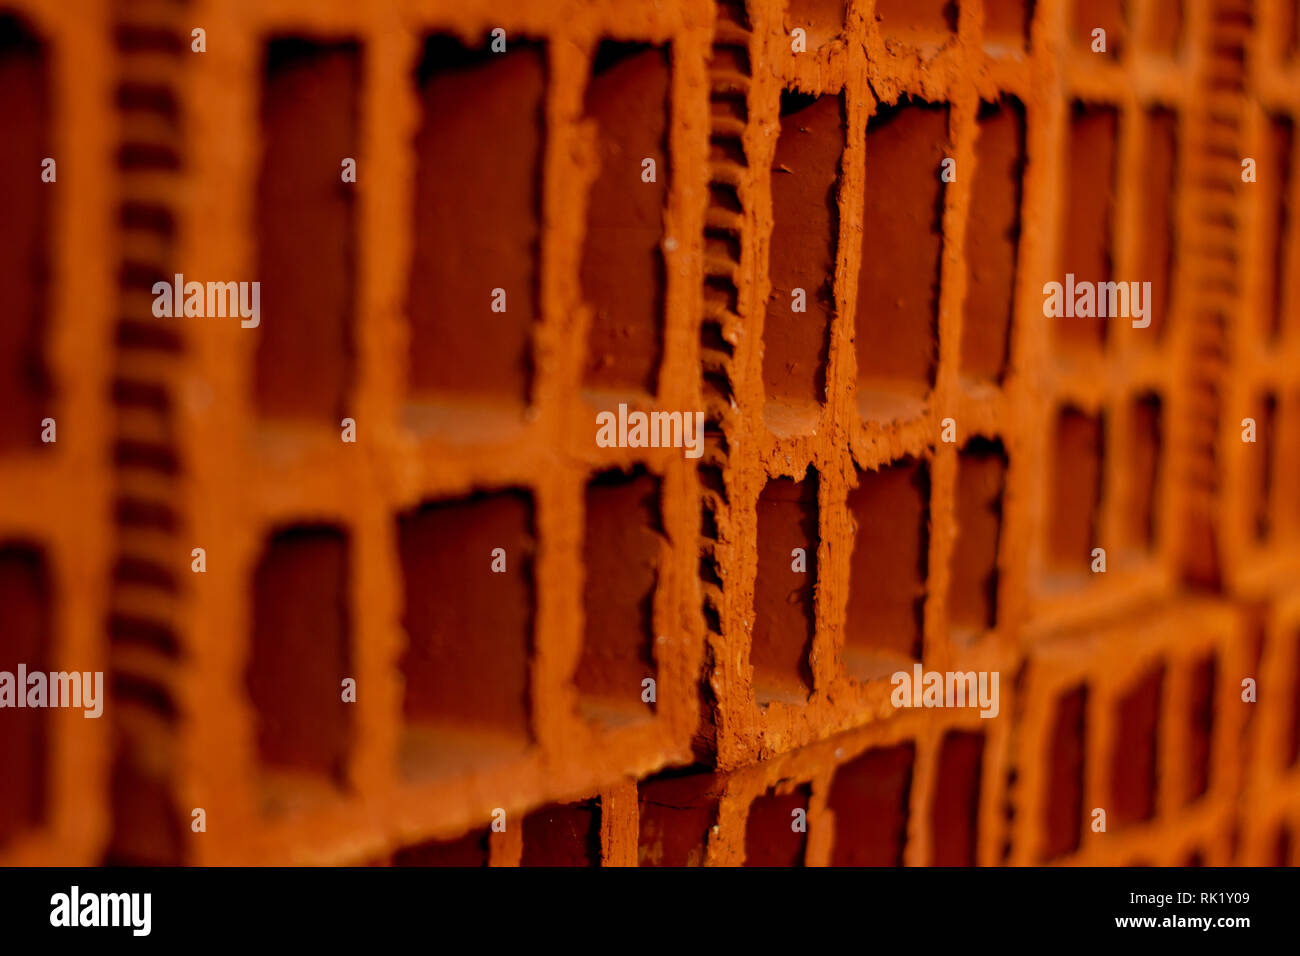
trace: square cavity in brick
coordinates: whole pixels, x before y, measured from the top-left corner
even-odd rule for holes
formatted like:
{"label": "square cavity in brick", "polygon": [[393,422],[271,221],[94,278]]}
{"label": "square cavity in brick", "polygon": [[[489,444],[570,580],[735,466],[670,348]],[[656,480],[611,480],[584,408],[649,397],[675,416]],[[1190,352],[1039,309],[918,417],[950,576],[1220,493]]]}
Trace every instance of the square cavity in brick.
{"label": "square cavity in brick", "polygon": [[911,787],[916,745],[907,742],[892,746],[873,749],[836,769],[828,800],[835,826],[831,862],[832,866],[901,866],[906,845]]}
{"label": "square cavity in brick", "polygon": [[[51,584],[43,552],[27,543],[9,542],[0,544],[0,608],[4,608],[4,624],[0,629],[0,670],[16,675],[19,664],[25,664],[28,672],[49,671],[52,660]],[[0,765],[6,769],[0,780],[0,847],[24,832],[40,826],[46,818],[48,731],[46,708],[24,708],[3,710],[4,733],[0,733]],[[26,694],[26,688],[18,688],[18,693]]]}
{"label": "square cavity in brick", "polygon": [[608,725],[651,717],[655,704],[642,701],[644,680],[657,678],[653,646],[653,607],[664,541],[660,502],[661,479],[638,467],[629,473],[608,470],[589,481],[586,491],[584,562],[584,641],[575,679],[583,712],[588,718]]}
{"label": "square cavity in brick", "polygon": [[1293,270],[1289,268],[1292,237],[1291,183],[1294,158],[1294,121],[1288,116],[1270,116],[1266,130],[1267,168],[1257,168],[1257,181],[1266,190],[1263,202],[1269,211],[1267,224],[1270,234],[1266,240],[1266,248],[1272,249],[1268,264],[1270,273],[1268,329],[1276,337],[1288,324],[1286,317],[1290,306],[1288,286]]}
{"label": "square cavity in brick", "polygon": [[985,737],[982,733],[951,731],[943,739],[931,808],[932,866],[974,866],[977,862],[979,807]]}
{"label": "square cavity in brick", "polygon": [[815,630],[814,596],[817,568],[819,475],[811,468],[801,481],[783,477],[769,479],[757,502],[757,570],[754,617],[750,655],[756,698],[762,703],[774,700],[803,704],[812,690],[813,680],[809,657]]}
{"label": "square cavity in brick", "polygon": [[1127,26],[1128,0],[1074,0],[1071,33],[1073,42],[1080,50],[1092,53],[1094,41],[1093,32],[1097,29],[1105,30],[1105,56],[1115,57],[1121,54],[1127,39]]}
{"label": "square cavity in brick", "polygon": [[4,149],[0,149],[0,209],[4,209],[4,228],[0,230],[0,285],[6,292],[5,320],[0,325],[0,450],[23,447],[42,448],[40,420],[51,414],[52,388],[45,355],[51,275],[53,270],[50,204],[57,187],[36,181],[43,159],[51,155],[49,127],[52,115],[49,63],[44,45],[28,25],[14,17],[0,15],[0,88],[5,91]]}
{"label": "square cavity in brick", "polygon": [[[1145,45],[1154,52],[1175,56],[1182,41],[1184,22],[1183,0],[1148,0],[1150,8]],[[1288,2],[1282,6],[1295,6]]]}
{"label": "square cavity in brick", "polygon": [[[185,841],[192,821],[187,810],[183,823],[174,802],[176,793],[165,769],[150,765],[154,762],[123,735],[115,741],[110,786],[113,826],[104,861],[105,866],[173,866],[185,863]],[[113,679],[114,706],[120,706],[124,700],[122,684],[127,675],[119,672]],[[175,719],[175,713],[165,715],[169,721]]]}
{"label": "square cavity in brick", "polygon": [[1130,544],[1141,550],[1150,550],[1155,543],[1157,531],[1157,508],[1160,497],[1158,491],[1161,480],[1161,465],[1164,432],[1163,427],[1162,404],[1158,394],[1148,393],[1139,396],[1132,401],[1130,408],[1130,451],[1126,471],[1129,485],[1126,520],[1122,523],[1125,531],[1130,537]]}
{"label": "square cavity in brick", "polygon": [[1142,676],[1134,687],[1118,700],[1111,765],[1111,804],[1108,815],[1108,824],[1112,827],[1119,827],[1151,819],[1155,812],[1158,766],[1158,742],[1164,671],[1162,664]]}
{"label": "square cavity in brick", "polygon": [[534,622],[534,557],[536,548],[532,499],[527,491],[514,489],[431,503],[399,516],[397,524],[404,601],[402,623],[407,642],[400,664],[405,688],[403,712],[406,722],[402,762],[409,775],[420,775],[522,752],[532,740],[530,720],[530,661]]}
{"label": "square cavity in brick", "polygon": [[984,35],[987,46],[1023,48],[1027,45],[1035,6],[1034,0],[984,0]]}
{"label": "square cavity in brick", "polygon": [[948,614],[954,632],[981,632],[992,628],[997,624],[998,554],[1002,522],[1002,503],[1008,462],[1001,442],[975,437],[959,453],[955,501],[956,519],[956,536],[950,567]]}
{"label": "square cavity in brick", "polygon": [[507,53],[494,53],[485,45],[470,50],[450,36],[428,37],[416,77],[422,117],[414,139],[416,168],[413,213],[413,246],[407,306],[410,325],[410,388],[414,395],[442,404],[468,401],[491,405],[521,405],[528,400],[532,370],[531,335],[538,314],[544,94],[547,75],[543,46],[512,37]]}
{"label": "square cavity in brick", "polygon": [[877,0],[875,10],[882,32],[888,37],[897,37],[919,41],[932,38],[942,39],[956,31],[958,24],[958,5],[956,0]]}
{"label": "square cavity in brick", "polygon": [[[1065,159],[1067,170],[1062,221],[1063,270],[1057,281],[1066,284],[1066,275],[1073,275],[1075,284],[1112,281],[1111,241],[1117,147],[1118,113],[1114,107],[1075,102],[1072,107]],[[1105,341],[1107,323],[1120,320],[1075,315],[1045,318],[1053,327],[1058,349],[1098,349]]]}
{"label": "square cavity in brick", "polygon": [[807,784],[801,784],[788,793],[780,794],[773,789],[755,799],[750,805],[746,824],[745,845],[745,866],[778,867],[804,867],[807,838],[807,811],[811,798],[811,787]]}
{"label": "square cavity in brick", "polygon": [[858,485],[848,493],[848,512],[856,527],[850,564],[850,585],[845,628],[844,665],[849,675],[861,681],[884,677],[920,658],[928,569],[930,481],[928,465],[924,461],[907,458],[874,471],[858,471]]}
{"label": "square cavity in brick", "polygon": [[1137,279],[1151,282],[1151,296],[1146,305],[1151,324],[1146,328],[1133,331],[1154,341],[1160,337],[1165,329],[1171,300],[1174,247],[1174,212],[1178,134],[1177,114],[1167,109],[1151,109],[1144,114],[1144,129],[1145,139],[1142,162],[1140,166],[1143,183],[1140,199],[1142,209],[1139,221],[1141,225],[1140,270]]}
{"label": "square cavity in brick", "polygon": [[355,676],[350,645],[351,621],[348,540],[344,531],[332,526],[299,525],[277,531],[268,539],[254,573],[252,592],[253,636],[245,679],[254,712],[258,756],[265,769],[307,783],[313,778],[343,785],[352,733],[350,704],[342,702],[342,680]]}
{"label": "square cavity in brick", "polygon": [[[261,111],[262,148],[256,207],[258,275],[261,284],[254,379],[257,407],[264,415],[317,421],[335,426],[347,409],[355,352],[356,240],[355,206],[356,186],[341,181],[340,157],[359,157],[359,97],[362,55],[356,42],[320,43],[296,37],[275,38],[266,46]],[[236,324],[238,318],[208,320]]]}
{"label": "square cavity in brick", "polygon": [[717,821],[719,798],[719,781],[715,775],[693,768],[686,771],[671,771],[643,781],[638,785],[639,819],[638,866],[704,866],[709,830]]}
{"label": "square cavity in brick", "polygon": [[1208,791],[1211,774],[1215,712],[1215,698],[1217,682],[1217,661],[1213,655],[1208,655],[1193,663],[1190,670],[1189,709],[1189,730],[1187,758],[1187,776],[1184,796],[1187,803],[1195,802]]}
{"label": "square cavity in brick", "polygon": [[763,372],[768,400],[780,406],[816,406],[825,401],[829,325],[835,309],[834,284],[839,216],[837,206],[840,164],[845,142],[845,112],[841,95],[810,96],[788,91],[782,93],[780,131],[772,166],[771,181],[774,222],[770,250],[772,288],[765,318]]}
{"label": "square cavity in brick", "polygon": [[844,29],[847,5],[847,0],[789,0],[787,19],[789,29],[801,28],[805,30],[807,51],[811,52],[840,36]]}
{"label": "square cavity in brick", "polygon": [[966,243],[968,282],[962,343],[962,373],[973,378],[1000,381],[1007,366],[1014,303],[1020,233],[1020,209],[1025,158],[1025,113],[1022,103],[1011,96],[1000,101],[980,104],[976,158]]}
{"label": "square cavity in brick", "polygon": [[859,407],[863,418],[886,421],[920,414],[924,397],[933,386],[938,354],[938,316],[942,238],[943,193],[939,170],[948,148],[948,105],[906,100],[892,106],[881,103],[868,123],[865,154],[865,203],[855,324]]}
{"label": "square cavity in brick", "polygon": [[[654,392],[661,355],[666,276],[661,246],[670,172],[667,135],[669,114],[670,64],[667,48],[604,41],[596,52],[585,98],[585,117],[595,125],[599,169],[587,200],[586,238],[580,265],[580,285],[591,314],[584,385],[591,390]],[[650,166],[644,161],[653,160],[654,177],[650,182]]]}
{"label": "square cavity in brick", "polygon": [[523,845],[521,866],[561,866],[594,867],[601,865],[601,810],[598,798],[572,803],[559,803],[538,809],[527,815],[523,822]]}
{"label": "square cavity in brick", "polygon": [[1046,793],[1044,804],[1043,860],[1051,860],[1077,850],[1082,836],[1086,737],[1087,686],[1081,685],[1058,696],[1054,711],[1048,741]]}
{"label": "square cavity in brick", "polygon": [[1278,401],[1276,393],[1266,392],[1256,400],[1254,443],[1243,443],[1243,452],[1246,462],[1248,500],[1255,541],[1260,544],[1266,544],[1274,535],[1273,516],[1274,478],[1277,460],[1277,431]]}
{"label": "square cavity in brick", "polygon": [[1072,405],[1060,409],[1055,425],[1052,489],[1048,554],[1049,563],[1058,571],[1081,572],[1091,569],[1093,549],[1098,546],[1099,516],[1102,494],[1104,419],[1099,415],[1089,415]]}
{"label": "square cavity in brick", "polygon": [[489,830],[474,830],[456,839],[427,842],[398,850],[393,856],[392,865],[404,867],[487,867],[489,860]]}

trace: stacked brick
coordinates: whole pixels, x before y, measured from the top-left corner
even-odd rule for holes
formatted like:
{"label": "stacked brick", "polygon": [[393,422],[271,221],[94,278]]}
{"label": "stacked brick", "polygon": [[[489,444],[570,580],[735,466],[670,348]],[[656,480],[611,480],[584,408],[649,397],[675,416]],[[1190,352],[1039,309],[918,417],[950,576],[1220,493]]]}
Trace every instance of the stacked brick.
{"label": "stacked brick", "polygon": [[[1300,810],[1299,511],[1287,495],[1298,409],[1294,118],[1300,107],[1296,4],[1245,0],[749,0],[326,3],[286,0],[42,4],[0,0],[0,73],[11,102],[0,186],[13,213],[0,263],[17,298],[2,327],[10,364],[0,429],[0,589],[11,620],[0,633],[0,663],[107,672],[112,693],[98,722],[68,711],[0,711],[10,775],[0,786],[0,861],[486,865],[906,865],[1292,863]],[[1066,277],[1151,282],[1150,323],[1044,317],[1043,284]],[[261,319],[155,316],[149,290],[177,274],[196,281],[261,281]],[[999,674],[998,712],[894,706],[892,675],[914,669]],[[702,410],[701,452],[598,445],[597,413]],[[39,182],[43,157],[58,159],[57,182]]]}

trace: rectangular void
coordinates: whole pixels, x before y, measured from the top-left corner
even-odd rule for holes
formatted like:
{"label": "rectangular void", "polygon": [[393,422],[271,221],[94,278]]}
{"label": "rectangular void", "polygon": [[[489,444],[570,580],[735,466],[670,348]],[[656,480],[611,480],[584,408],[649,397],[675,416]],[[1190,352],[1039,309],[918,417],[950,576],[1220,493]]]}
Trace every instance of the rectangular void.
{"label": "rectangular void", "polygon": [[1028,46],[1035,0],[985,0],[984,36],[986,45],[1003,47],[1022,48]]}
{"label": "rectangular void", "polygon": [[814,599],[819,538],[818,473],[810,468],[805,478],[797,481],[783,476],[768,480],[757,502],[757,569],[754,616],[750,654],[755,694],[760,703],[775,700],[803,704],[814,687],[809,656],[815,631]]}
{"label": "rectangular void", "polygon": [[1059,411],[1055,424],[1054,446],[1052,465],[1053,477],[1047,557],[1049,565],[1060,571],[1081,573],[1090,569],[1093,548],[1097,546],[1102,489],[1104,436],[1104,416],[1090,415],[1073,406],[1066,406]]}
{"label": "rectangular void", "polygon": [[955,501],[956,519],[956,537],[950,567],[950,585],[948,601],[948,615],[953,631],[982,632],[997,626],[998,554],[1003,514],[1003,496],[1009,460],[1000,441],[975,437],[959,452]]}
{"label": "rectangular void", "polygon": [[1074,0],[1071,21],[1071,38],[1076,47],[1089,53],[1093,52],[1093,31],[1099,28],[1105,30],[1105,55],[1114,57],[1120,55],[1127,42],[1127,15],[1128,0]]}
{"label": "rectangular void", "polygon": [[786,26],[791,30],[801,28],[805,30],[807,43],[807,51],[811,52],[840,36],[844,31],[848,0],[789,0],[786,22]]}
{"label": "rectangular void", "polygon": [[4,148],[0,150],[0,209],[4,209],[4,228],[0,230],[0,286],[5,290],[6,308],[0,327],[0,451],[22,448],[40,448],[41,419],[53,414],[51,379],[45,357],[53,276],[51,210],[59,185],[40,181],[43,159],[51,156],[53,104],[49,57],[44,44],[26,23],[13,16],[0,15],[0,89],[5,90]]}
{"label": "rectangular void", "polygon": [[928,466],[924,461],[907,458],[872,472],[858,470],[858,486],[848,492],[848,510],[856,529],[850,563],[850,583],[843,655],[845,669],[854,679],[865,680],[887,676],[900,666],[921,658],[928,565],[930,479]]}
{"label": "rectangular void", "polygon": [[1048,741],[1046,794],[1043,806],[1043,860],[1048,861],[1075,851],[1079,846],[1083,827],[1084,772],[1085,768],[1087,685],[1080,685],[1058,697],[1052,718],[1050,734]]}
{"label": "rectangular void", "polygon": [[910,794],[915,756],[915,743],[907,742],[892,746],[873,749],[836,769],[828,800],[835,824],[831,862],[831,866],[901,866],[907,839]]}
{"label": "rectangular void", "polygon": [[1187,775],[1184,796],[1186,803],[1195,802],[1208,791],[1210,781],[1215,711],[1215,700],[1217,676],[1217,660],[1211,653],[1193,663],[1190,673],[1189,711],[1189,730],[1187,758]]}
{"label": "rectangular void", "polygon": [[855,326],[860,403],[864,417],[884,420],[921,413],[921,401],[933,385],[938,356],[938,317],[942,239],[943,191],[939,168],[948,148],[948,106],[902,99],[895,107],[881,104],[868,122],[865,155],[865,201]]}
{"label": "rectangular void", "polygon": [[807,809],[811,800],[811,786],[805,783],[797,786],[787,794],[777,794],[774,789],[754,799],[749,808],[746,825],[745,842],[745,866],[762,867],[804,867],[807,838]]}
{"label": "rectangular void", "polygon": [[393,857],[392,865],[402,867],[485,867],[489,865],[489,843],[490,831],[484,829],[470,832],[458,838],[449,840],[431,841],[397,850]]}
{"label": "rectangular void", "polygon": [[[0,544],[0,607],[4,608],[5,622],[0,631],[0,669],[16,675],[19,664],[24,664],[28,672],[49,671],[53,659],[52,636],[52,588],[44,555],[38,548],[24,543],[8,542]],[[25,832],[41,826],[46,819],[48,756],[48,708],[16,708],[3,711],[4,732],[0,734],[0,765],[6,769],[0,780],[0,848]]]}
{"label": "rectangular void", "polygon": [[1278,824],[1273,843],[1273,866],[1280,867],[1286,867],[1291,865],[1292,847],[1293,842],[1290,829],[1284,821]]}
{"label": "rectangular void", "polygon": [[[1177,54],[1183,36],[1184,22],[1183,0],[1146,0],[1150,5],[1151,11],[1149,15],[1145,45],[1152,52],[1173,56]],[[1294,4],[1286,3],[1283,7],[1290,7]]]}
{"label": "rectangular void", "polygon": [[985,736],[981,733],[951,731],[945,735],[940,753],[937,776],[931,808],[932,866],[974,866],[977,862],[979,806]]}
{"label": "rectangular void", "polygon": [[463,401],[493,405],[522,405],[528,400],[532,370],[531,335],[538,312],[544,99],[547,74],[543,46],[512,38],[507,53],[493,53],[486,45],[469,49],[454,38],[435,34],[427,39],[416,77],[422,117],[413,140],[416,164],[413,216],[413,246],[407,307],[411,333],[409,386],[413,395],[452,403]]}
{"label": "rectangular void", "polygon": [[[1062,235],[1062,274],[1054,279],[1064,284],[1067,274],[1073,274],[1075,282],[1101,283],[1125,278],[1112,276],[1112,221],[1116,173],[1118,113],[1115,107],[1086,104],[1077,101],[1072,104],[1064,162],[1067,167],[1063,198]],[[1095,317],[1063,316],[1044,320],[1052,323],[1056,346],[1063,350],[1099,349],[1106,340],[1106,323],[1114,320]]]}
{"label": "rectangular void", "polygon": [[1111,805],[1108,812],[1108,824],[1114,828],[1152,819],[1155,811],[1158,781],[1158,746],[1164,667],[1160,664],[1142,676],[1133,688],[1118,700],[1111,763]]}
{"label": "rectangular void", "polygon": [[1291,676],[1291,697],[1290,718],[1285,742],[1284,763],[1285,767],[1294,767],[1300,759],[1300,633],[1291,638],[1296,641],[1293,659],[1293,672]]}
{"label": "rectangular void", "polygon": [[408,642],[400,663],[404,686],[403,715],[405,722],[403,765],[410,776],[518,754],[532,741],[530,718],[530,667],[535,611],[534,563],[536,550],[534,508],[529,492],[514,489],[431,503],[398,516],[397,527],[404,599],[402,625]]}
{"label": "rectangular void", "polygon": [[720,780],[713,774],[694,768],[687,771],[670,771],[642,781],[638,785],[639,821],[638,866],[704,866],[709,832],[717,821],[720,792]]}
{"label": "rectangular void", "polygon": [[1139,165],[1143,184],[1140,193],[1141,213],[1140,272],[1136,279],[1151,282],[1151,296],[1147,303],[1150,327],[1133,330],[1137,335],[1158,339],[1166,327],[1171,299],[1174,258],[1175,191],[1178,136],[1177,113],[1166,109],[1150,109],[1143,114],[1144,132],[1143,162]]}
{"label": "rectangular void", "polygon": [[1263,208],[1267,209],[1267,227],[1270,231],[1268,248],[1269,290],[1268,332],[1275,337],[1287,326],[1286,316],[1289,306],[1287,285],[1290,273],[1288,252],[1291,241],[1291,226],[1292,214],[1290,201],[1294,142],[1294,122],[1289,116],[1274,115],[1269,117],[1265,132],[1267,154],[1256,175],[1259,186],[1264,189]]}
{"label": "rectangular void", "polygon": [[1257,398],[1255,416],[1255,442],[1243,442],[1243,452],[1246,462],[1248,504],[1255,541],[1264,545],[1274,536],[1273,518],[1274,476],[1278,454],[1278,400],[1276,394],[1268,392]]}
{"label": "rectangular void", "polygon": [[590,719],[609,724],[619,724],[652,716],[655,705],[642,701],[643,680],[657,678],[653,649],[653,606],[664,539],[660,505],[661,480],[639,467],[628,473],[610,470],[591,479],[586,490],[584,561],[584,640],[575,680],[583,713]]}
{"label": "rectangular void", "polygon": [[258,756],[266,769],[316,777],[341,785],[345,777],[352,728],[350,704],[342,702],[342,680],[355,676],[350,645],[349,574],[348,538],[341,529],[331,526],[300,525],[275,532],[267,542],[254,573],[252,595],[253,632],[245,682],[254,712]]}
{"label": "rectangular void", "polygon": [[668,48],[605,41],[597,48],[585,97],[585,118],[594,125],[599,169],[587,199],[586,236],[580,263],[580,286],[591,315],[583,382],[591,390],[654,393],[662,351],[666,274],[661,248],[669,181],[668,127],[671,71]]}
{"label": "rectangular void", "polygon": [[781,97],[780,130],[772,165],[771,184],[774,221],[770,247],[771,289],[764,326],[763,374],[768,401],[789,405],[817,406],[824,402],[830,325],[835,310],[834,285],[839,220],[837,202],[841,159],[845,146],[845,113],[842,95],[828,95],[816,97],[784,90]]}
{"label": "rectangular void", "polygon": [[897,37],[914,41],[933,38],[941,41],[948,35],[956,32],[958,24],[958,5],[956,0],[878,0],[874,9],[885,37]]}
{"label": "rectangular void", "polygon": [[1023,172],[1025,165],[1025,110],[1020,100],[1008,96],[1000,101],[980,103],[976,159],[966,243],[968,280],[961,354],[962,374],[977,379],[1000,381],[1007,367],[1017,269]]}
{"label": "rectangular void", "polygon": [[1124,528],[1132,546],[1142,550],[1151,550],[1156,542],[1158,493],[1161,476],[1164,432],[1161,398],[1153,392],[1135,397],[1130,406],[1130,447],[1127,470],[1129,486],[1126,517]]}
{"label": "rectangular void", "polygon": [[570,803],[557,803],[534,811],[526,816],[523,822],[523,848],[520,866],[596,867],[601,865],[601,809],[597,797],[589,800]]}
{"label": "rectangular void", "polygon": [[[357,269],[355,185],[341,182],[341,157],[359,157],[359,96],[363,55],[357,42],[320,43],[296,37],[271,39],[265,50],[261,112],[261,158],[256,207],[257,278],[260,282],[260,326],[243,333],[257,335],[254,381],[257,409],[265,416],[319,421],[335,426],[347,407],[354,372]],[[223,320],[237,327],[238,319]]]}

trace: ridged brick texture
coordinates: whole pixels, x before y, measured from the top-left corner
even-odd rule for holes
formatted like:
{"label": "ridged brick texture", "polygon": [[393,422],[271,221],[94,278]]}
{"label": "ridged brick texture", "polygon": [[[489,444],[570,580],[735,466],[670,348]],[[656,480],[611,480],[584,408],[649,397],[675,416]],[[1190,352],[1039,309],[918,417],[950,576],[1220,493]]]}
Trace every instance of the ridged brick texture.
{"label": "ridged brick texture", "polygon": [[[0,862],[455,865],[757,865],[1294,864],[1300,857],[1300,501],[1290,490],[1300,457],[1300,291],[1296,291],[1300,9],[1283,0],[484,0],[351,3],[308,0],[0,0],[4,313],[0,318],[0,667],[106,672],[104,718],[69,710],[0,709]],[[1151,324],[1043,317],[1043,286],[1065,278],[1152,282]],[[705,412],[702,454],[596,445],[595,413],[628,409]],[[226,317],[154,317],[151,288],[180,272],[193,281],[261,281],[261,326]],[[893,707],[892,674],[923,670],[998,673],[999,712]]]}

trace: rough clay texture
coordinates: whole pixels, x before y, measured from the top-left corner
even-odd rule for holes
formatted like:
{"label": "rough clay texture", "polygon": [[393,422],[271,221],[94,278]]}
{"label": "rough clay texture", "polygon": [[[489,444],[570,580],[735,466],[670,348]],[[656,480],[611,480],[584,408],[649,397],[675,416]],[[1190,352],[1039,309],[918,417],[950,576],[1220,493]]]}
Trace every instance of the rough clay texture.
{"label": "rough clay texture", "polygon": [[[0,259],[8,305],[0,325],[0,669],[105,670],[110,694],[100,721],[71,710],[0,710],[0,863],[390,863],[396,865],[898,865],[1296,863],[1300,820],[1300,515],[1290,479],[1300,468],[1295,116],[1300,110],[1296,4],[1274,0],[1107,1],[944,0],[405,0],[368,4],[306,0],[8,0],[0,5],[0,86],[5,92]],[[595,446],[594,413],[618,406],[707,413],[704,454]],[[1153,324],[1042,318],[1042,283],[1078,279],[1153,282]],[[151,285],[179,272],[196,281],[262,281],[262,327],[223,318],[154,318]],[[999,673],[1000,711],[893,708],[889,676],[912,667]],[[57,183],[35,178],[42,157],[58,158]],[[358,159],[357,182],[339,181],[342,158]],[[492,29],[506,30],[508,53],[487,50]],[[39,441],[44,417],[57,419],[57,444]],[[1107,53],[1089,50],[1094,27],[1107,29]]]}

